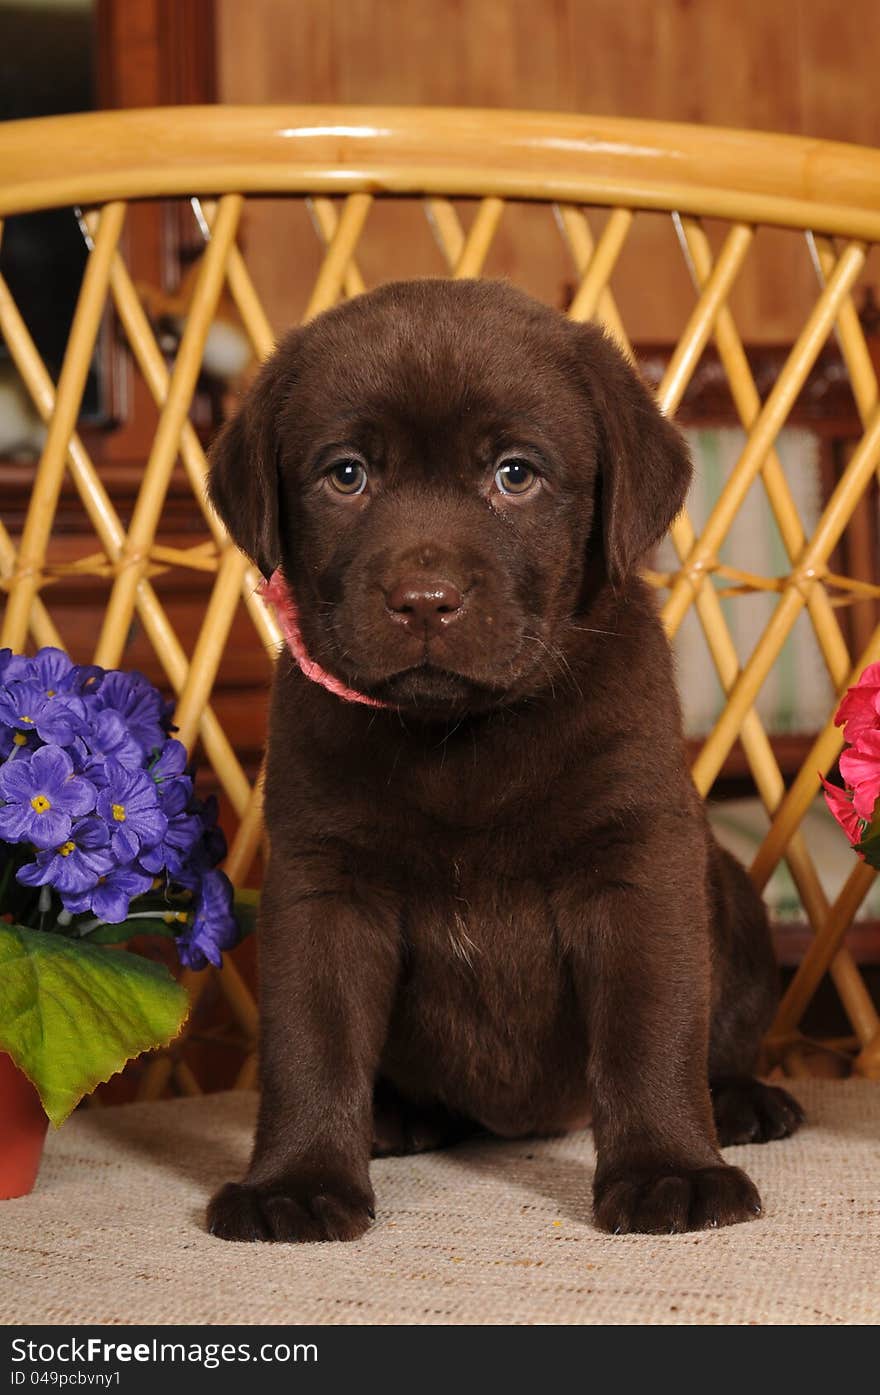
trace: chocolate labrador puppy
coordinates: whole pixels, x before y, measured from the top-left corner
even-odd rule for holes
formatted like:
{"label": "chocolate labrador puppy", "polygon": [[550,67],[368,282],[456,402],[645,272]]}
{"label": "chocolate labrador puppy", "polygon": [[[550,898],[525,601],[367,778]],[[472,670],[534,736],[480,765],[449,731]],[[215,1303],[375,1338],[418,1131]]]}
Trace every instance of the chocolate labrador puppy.
{"label": "chocolate labrador puppy", "polygon": [[284,339],[213,448],[210,495],[232,536],[272,582],[293,651],[281,654],[274,686],[265,801],[271,851],[260,908],[262,1097],[254,1154],[245,1182],[227,1184],[209,1204],[210,1231],[229,1240],[319,1241],[360,1237],[375,1213],[369,1157],[439,1147],[477,1131],[508,1138],[559,1133],[592,1120],[597,1150],[594,1219],[606,1231],[668,1232],[731,1224],[760,1215],[759,1193],[744,1172],[723,1162],[718,1146],[784,1137],[801,1121],[800,1107],[783,1091],[752,1078],[760,1041],[774,1010],[776,976],[764,908],[741,867],[715,844],[688,772],[669,647],[638,565],[681,507],[692,471],[682,438],[609,340],[502,283],[430,280],[388,285],[326,313]]}

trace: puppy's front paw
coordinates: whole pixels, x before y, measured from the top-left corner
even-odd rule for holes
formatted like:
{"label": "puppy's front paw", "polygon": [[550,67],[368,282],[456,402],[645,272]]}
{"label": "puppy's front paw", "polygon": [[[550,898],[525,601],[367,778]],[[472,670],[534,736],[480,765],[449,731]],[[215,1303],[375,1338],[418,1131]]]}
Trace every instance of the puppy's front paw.
{"label": "puppy's front paw", "polygon": [[762,1213],[761,1200],[756,1188],[744,1172],[731,1166],[720,1165],[693,1169],[656,1168],[610,1178],[595,1190],[594,1215],[598,1227],[614,1233],[634,1232],[659,1234],[718,1227],[751,1220]]}
{"label": "puppy's front paw", "polygon": [[237,1241],[309,1242],[355,1240],[365,1232],[374,1216],[373,1197],[354,1184],[340,1178],[313,1177],[301,1179],[284,1178],[269,1184],[228,1183],[216,1194],[208,1206],[207,1225],[211,1234],[223,1239]]}

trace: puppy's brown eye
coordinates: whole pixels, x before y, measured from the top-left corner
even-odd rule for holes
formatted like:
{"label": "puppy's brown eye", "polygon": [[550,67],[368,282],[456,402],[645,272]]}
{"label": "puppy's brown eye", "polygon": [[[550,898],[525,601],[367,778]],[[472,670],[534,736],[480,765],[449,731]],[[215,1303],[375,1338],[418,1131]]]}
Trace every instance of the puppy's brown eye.
{"label": "puppy's brown eye", "polygon": [[524,459],[511,457],[503,461],[497,470],[495,476],[495,483],[501,492],[510,495],[522,495],[529,491],[537,481],[537,473],[530,463]]}
{"label": "puppy's brown eye", "polygon": [[367,486],[367,473],[365,467],[359,460],[352,458],[347,458],[338,461],[333,465],[327,476],[328,482],[335,491],[344,495],[353,496],[361,494]]}

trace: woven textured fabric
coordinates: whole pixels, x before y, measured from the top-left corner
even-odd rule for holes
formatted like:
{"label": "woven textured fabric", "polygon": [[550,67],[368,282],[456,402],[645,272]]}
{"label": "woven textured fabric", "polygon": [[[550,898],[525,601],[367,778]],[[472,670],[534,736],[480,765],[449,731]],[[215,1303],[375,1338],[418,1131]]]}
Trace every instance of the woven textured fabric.
{"label": "woven textured fabric", "polygon": [[0,1321],[7,1323],[109,1323],[534,1324],[873,1324],[880,1321],[880,1085],[859,1081],[806,1081],[794,1084],[809,1113],[809,1125],[791,1141],[728,1150],[729,1159],[747,1166],[763,1193],[766,1215],[758,1222],[718,1231],[663,1237],[609,1237],[596,1232],[588,1221],[593,1145],[589,1132],[545,1142],[467,1144],[451,1151],[374,1163],[379,1219],[365,1238],[353,1244],[292,1246],[233,1245],[210,1238],[203,1229],[203,1206],[210,1190],[245,1166],[254,1112],[254,1096],[241,1093],[81,1112],[49,1140],[38,1189],[30,1198],[0,1204]]}

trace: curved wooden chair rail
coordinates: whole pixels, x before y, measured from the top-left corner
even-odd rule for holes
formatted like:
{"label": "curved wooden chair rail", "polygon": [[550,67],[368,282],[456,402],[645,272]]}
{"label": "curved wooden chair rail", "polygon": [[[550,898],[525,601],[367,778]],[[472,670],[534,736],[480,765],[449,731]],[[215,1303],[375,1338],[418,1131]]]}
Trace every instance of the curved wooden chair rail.
{"label": "curved wooden chair rail", "polygon": [[[839,605],[876,588],[829,572],[829,558],[878,468],[880,437],[877,378],[851,295],[872,241],[880,240],[880,151],[786,136],[647,122],[538,113],[441,109],[189,107],[48,118],[0,125],[0,216],[72,204],[84,209],[91,249],[58,384],[52,382],[5,283],[0,280],[0,330],[48,431],[20,544],[0,524],[0,571],[8,599],[0,644],[62,643],[42,592],[55,575],[47,551],[63,476],[69,470],[104,552],[74,566],[112,581],[94,661],[118,665],[132,619],[137,613],[176,694],[179,735],[190,746],[200,740],[240,820],[227,863],[234,882],[246,878],[262,834],[259,779],[252,787],[210,702],[234,613],[243,602],[269,654],[276,652],[281,636],[254,594],[257,579],[204,503],[205,456],[188,414],[217,300],[227,285],[258,359],[271,352],[275,336],[235,238],[246,195],[305,197],[324,251],[305,317],[366,289],[357,259],[358,243],[375,199],[421,201],[452,276],[480,276],[508,199],[549,206],[578,280],[568,314],[601,320],[627,353],[633,352],[611,288],[611,275],[640,209],[671,214],[696,297],[657,392],[663,411],[675,412],[707,345],[714,341],[747,441],[700,534],[685,512],[671,529],[679,564],[674,574],[648,577],[666,592],[662,613],[671,636],[694,608],[728,701],[693,765],[696,784],[705,795],[739,737],[771,825],[751,870],[759,888],[785,858],[815,934],[786,996],[769,1041],[771,1056],[798,1070],[800,1020],[826,970],[831,973],[858,1042],[857,1069],[880,1077],[880,1020],[843,938],[874,877],[859,861],[830,905],[799,829],[842,743],[831,713],[789,790],[753,703],[798,616],[806,611],[837,694],[880,656],[880,625],[861,654],[851,654],[839,620]],[[76,429],[88,367],[108,296],[160,415],[130,525],[125,528]],[[816,299],[770,393],[761,401],[728,300],[760,224],[807,234],[817,275]],[[864,432],[809,538],[773,446],[827,337],[837,335]],[[197,196],[206,243],[180,347],[170,374],[119,248],[129,200]],[[770,621],[745,664],[738,657],[712,576],[731,525],[753,482],[761,480],[791,567],[785,578],[738,578],[780,595]],[[216,573],[204,621],[191,654],[180,643],[152,582],[167,567],[191,567]],[[172,470],[180,458],[205,519],[206,541],[186,550],[156,541]],[[232,964],[220,981],[249,1040],[255,1037],[257,1011]],[[160,1057],[145,1076],[143,1094],[158,1094],[174,1069],[182,1089],[199,1088],[186,1063]],[[700,220],[720,219],[730,226],[717,256]],[[479,201],[467,231],[452,200]],[[589,209],[610,210],[594,236]],[[205,977],[189,975],[190,990],[197,996]],[[253,1055],[239,1078],[253,1080]]]}

